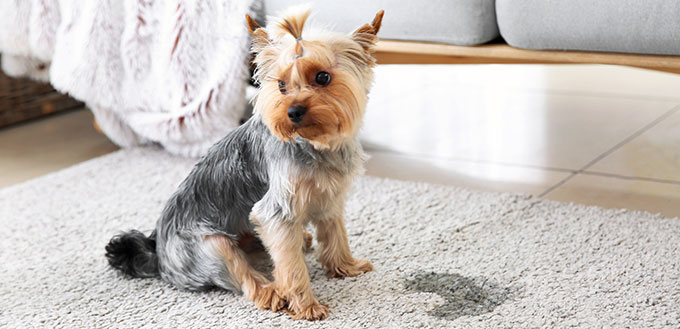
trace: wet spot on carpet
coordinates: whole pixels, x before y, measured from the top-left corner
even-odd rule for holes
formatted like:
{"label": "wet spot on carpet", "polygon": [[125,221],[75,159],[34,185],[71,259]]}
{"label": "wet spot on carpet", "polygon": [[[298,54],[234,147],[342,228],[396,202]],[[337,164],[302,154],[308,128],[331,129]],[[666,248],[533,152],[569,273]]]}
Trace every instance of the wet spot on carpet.
{"label": "wet spot on carpet", "polygon": [[446,300],[446,303],[437,307],[429,312],[431,315],[449,320],[453,320],[463,316],[475,316],[490,312],[510,298],[511,298],[515,289],[511,287],[504,287],[493,281],[483,277],[467,277],[453,273],[422,272],[424,273],[417,273],[405,281],[405,288],[412,291],[434,293]]}

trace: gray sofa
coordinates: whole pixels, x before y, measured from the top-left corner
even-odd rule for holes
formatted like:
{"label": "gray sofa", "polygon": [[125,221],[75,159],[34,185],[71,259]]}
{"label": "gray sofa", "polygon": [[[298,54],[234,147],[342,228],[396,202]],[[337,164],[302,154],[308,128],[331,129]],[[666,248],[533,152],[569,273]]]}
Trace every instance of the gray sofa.
{"label": "gray sofa", "polygon": [[672,0],[496,0],[496,14],[500,33],[508,44],[515,47],[530,49],[543,49],[576,50],[650,54],[680,55],[680,1]]}
{"label": "gray sofa", "polygon": [[[386,10],[380,37],[384,39],[415,41],[424,41],[466,46],[483,44],[502,37],[510,46],[527,49],[546,50],[572,50],[651,54],[680,55],[680,1],[674,0],[463,0],[436,0],[422,1],[394,0],[362,0],[327,1],[313,0],[315,21],[327,23],[339,31],[347,32],[366,22],[380,9]],[[304,0],[264,0],[263,9],[266,14],[274,14],[285,8],[295,4],[309,2]]]}
{"label": "gray sofa", "polygon": [[[463,45],[473,45],[485,43],[498,37],[499,33],[496,21],[494,0],[437,0],[419,1],[397,0],[357,0],[327,1],[317,0],[312,2],[314,21],[323,24],[328,23],[330,27],[338,31],[348,32],[368,22],[381,9],[385,10],[385,15],[380,33],[381,39],[387,39],[413,41],[424,41]],[[264,12],[268,15],[275,15],[292,5],[310,2],[303,0],[264,0]]]}

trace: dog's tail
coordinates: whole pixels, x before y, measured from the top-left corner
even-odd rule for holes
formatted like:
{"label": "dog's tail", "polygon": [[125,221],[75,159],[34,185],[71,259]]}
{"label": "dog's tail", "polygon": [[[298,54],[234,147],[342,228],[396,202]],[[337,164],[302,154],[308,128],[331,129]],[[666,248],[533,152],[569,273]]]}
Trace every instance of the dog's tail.
{"label": "dog's tail", "polygon": [[135,229],[126,233],[122,233],[113,237],[106,247],[106,257],[111,267],[112,267],[131,277],[144,278],[155,277],[159,276],[158,259],[156,251],[156,230],[148,237]]}

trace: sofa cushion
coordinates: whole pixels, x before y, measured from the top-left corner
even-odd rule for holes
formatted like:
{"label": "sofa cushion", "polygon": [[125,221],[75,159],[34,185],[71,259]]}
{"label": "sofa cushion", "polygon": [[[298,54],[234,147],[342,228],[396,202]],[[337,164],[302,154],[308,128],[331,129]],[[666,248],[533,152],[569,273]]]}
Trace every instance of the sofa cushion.
{"label": "sofa cushion", "polygon": [[[313,20],[316,25],[327,25],[339,32],[349,32],[370,21],[380,9],[386,10],[382,26],[379,36],[384,39],[437,42],[460,45],[472,45],[484,43],[498,37],[494,0],[432,0],[425,2],[405,0],[360,0],[326,1],[316,0],[311,2],[313,4]],[[303,0],[264,0],[264,12],[268,15],[275,15],[292,5],[310,2]]]}
{"label": "sofa cushion", "polygon": [[680,2],[676,0],[503,0],[496,0],[496,12],[501,35],[510,45],[521,48],[598,51],[680,55]]}

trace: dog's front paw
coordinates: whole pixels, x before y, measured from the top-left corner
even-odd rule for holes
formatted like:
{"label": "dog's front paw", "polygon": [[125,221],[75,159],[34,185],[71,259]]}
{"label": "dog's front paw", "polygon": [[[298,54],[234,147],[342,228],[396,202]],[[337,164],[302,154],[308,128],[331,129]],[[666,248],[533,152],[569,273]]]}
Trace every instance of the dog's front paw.
{"label": "dog's front paw", "polygon": [[366,260],[355,259],[351,262],[330,268],[327,273],[327,275],[334,278],[353,277],[372,270],[373,268],[372,264]]}
{"label": "dog's front paw", "polygon": [[262,287],[258,295],[256,296],[254,301],[258,309],[269,309],[274,312],[278,311],[285,308],[287,303],[286,299],[282,297],[271,284],[269,284]]}
{"label": "dog's front paw", "polygon": [[294,311],[289,311],[289,313],[293,319],[298,320],[304,319],[310,321],[324,320],[328,316],[329,310],[328,306],[320,303],[316,302],[305,308],[296,312]]}

